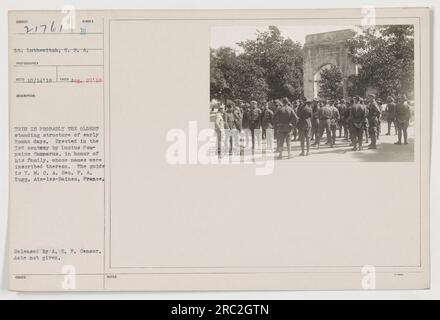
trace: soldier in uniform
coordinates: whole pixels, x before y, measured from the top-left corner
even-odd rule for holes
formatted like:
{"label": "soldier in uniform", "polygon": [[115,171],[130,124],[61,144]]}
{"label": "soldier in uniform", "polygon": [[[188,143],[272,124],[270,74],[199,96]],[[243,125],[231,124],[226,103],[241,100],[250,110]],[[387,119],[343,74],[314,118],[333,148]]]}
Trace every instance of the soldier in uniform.
{"label": "soldier in uniform", "polygon": [[353,131],[352,132],[352,137],[354,142],[354,146],[353,150],[358,151],[362,150],[363,137],[363,133],[365,129],[366,121],[368,112],[366,106],[360,103],[360,99],[358,96],[354,98],[354,103],[350,109],[350,117],[352,124]]}
{"label": "soldier in uniform", "polygon": [[345,116],[347,108],[346,104],[344,99],[341,99],[341,100],[337,106],[339,113],[340,117],[339,124],[339,138],[343,137],[342,136],[342,132],[344,132],[344,137],[346,138],[348,137],[347,126],[345,119]]}
{"label": "soldier in uniform", "polygon": [[[314,98],[312,104],[312,111],[313,113],[311,121],[312,123],[311,136],[311,140],[317,140],[318,135],[319,131],[319,127],[318,110],[319,110],[318,99]],[[316,145],[316,142],[313,144]]]}
{"label": "soldier in uniform", "polygon": [[[298,124],[296,123],[295,122],[294,127],[292,132],[293,134],[293,141],[296,141],[298,137],[299,140]],[[293,109],[297,115],[297,111],[300,106],[302,103],[303,102],[299,99],[297,99],[293,105]]]}
{"label": "soldier in uniform", "polygon": [[234,116],[237,128],[237,130],[242,131],[243,127],[242,128],[243,117],[243,113],[241,108],[239,105],[241,104],[241,100],[237,100],[239,104],[235,104],[232,109],[232,112]]}
{"label": "soldier in uniform", "polygon": [[[227,105],[226,111],[224,114],[224,121],[225,129],[229,130],[228,131],[229,137],[229,155],[232,155],[234,148],[234,137],[238,137],[236,134],[235,136],[233,130],[238,131],[236,130],[241,131],[241,125],[235,114],[234,115],[235,110],[235,106],[234,102],[228,100]],[[238,141],[235,142],[238,143]]]}
{"label": "soldier in uniform", "polygon": [[291,134],[293,127],[296,122],[298,118],[294,110],[290,107],[288,103],[284,103],[282,106],[277,109],[274,115],[273,120],[277,134],[277,152],[279,152],[279,158],[282,159],[282,153],[283,149],[284,141],[286,141],[288,152],[288,158],[290,158],[291,152]]}
{"label": "soldier in uniform", "polygon": [[334,100],[329,100],[329,105],[332,111],[331,126],[331,134],[332,144],[330,145],[335,145],[336,143],[336,132],[338,128],[340,125],[340,114],[338,108],[336,108],[334,104]]}
{"label": "soldier in uniform", "polygon": [[325,130],[326,131],[327,141],[330,145],[332,148],[333,146],[333,141],[331,133],[331,120],[333,116],[333,112],[332,109],[328,103],[318,109],[319,129],[319,131],[317,141],[317,148],[320,149],[320,143]]}
{"label": "soldier in uniform", "polygon": [[388,96],[387,101],[387,105],[385,111],[386,111],[388,127],[388,131],[386,134],[386,135],[390,135],[391,133],[391,126],[393,123],[395,131],[395,135],[397,135],[397,131],[396,114],[396,105],[392,96]]}
{"label": "soldier in uniform", "polygon": [[382,102],[380,98],[376,99],[377,104],[379,108],[380,114],[380,116],[378,118],[378,122],[376,134],[377,136],[377,140],[380,140],[381,130],[381,125],[383,109],[382,108],[383,103]]}
{"label": "soldier in uniform", "polygon": [[248,103],[244,103],[244,108],[242,122],[242,128],[244,129],[248,129],[249,127],[249,121],[248,116],[249,118],[250,104]]}
{"label": "soldier in uniform", "polygon": [[[275,117],[276,112],[282,107],[282,105],[281,100],[277,99],[273,101],[273,110],[272,110]],[[274,137],[277,142],[278,142],[278,134],[277,127],[274,121],[275,121],[274,117],[272,119],[274,133]],[[278,151],[278,146],[277,149]]]}
{"label": "soldier in uniform", "polygon": [[266,103],[263,108],[263,110],[261,116],[262,137],[263,140],[266,139],[266,130],[269,129],[273,129],[273,115],[274,115],[273,111],[269,109],[268,104],[269,103]]}
{"label": "soldier in uniform", "polygon": [[[300,156],[304,156],[304,155],[308,156],[310,153],[310,139],[312,123],[311,121],[313,113],[311,106],[312,101],[309,100],[304,103],[300,105],[297,111],[298,121],[297,125],[299,132],[299,136],[301,147],[301,151]],[[307,147],[307,151],[305,154],[305,145]]]}
{"label": "soldier in uniform", "polygon": [[407,98],[404,94],[398,98],[398,102],[396,105],[396,122],[398,126],[398,141],[394,144],[401,145],[402,143],[402,133],[404,140],[404,144],[408,144],[407,140],[408,136],[407,130],[409,125],[411,114],[410,108],[408,103]]}
{"label": "soldier in uniform", "polygon": [[242,115],[243,107],[243,103],[241,99],[237,99],[234,101],[235,105],[235,109],[239,110],[239,111]]}
{"label": "soldier in uniform", "polygon": [[260,128],[261,122],[260,124],[261,116],[261,112],[256,101],[251,101],[251,105],[250,109],[248,113],[248,125],[251,132],[252,140],[252,151],[254,151],[255,147],[255,130]]}
{"label": "soldier in uniform", "polygon": [[352,98],[351,97],[348,101],[347,108],[345,114],[345,119],[348,130],[348,136],[346,140],[347,140],[351,141],[350,146],[354,146],[355,145],[353,137],[353,125],[351,117],[351,108],[354,104],[354,99]]}
{"label": "soldier in uniform", "polygon": [[[287,97],[283,97],[281,101],[283,105],[286,105],[292,109],[295,113],[296,114],[297,107],[296,106],[296,101],[292,102],[291,103]],[[291,137],[293,137],[293,141],[295,141],[297,137],[298,134],[297,133],[296,122],[293,122],[292,125]]]}
{"label": "soldier in uniform", "polygon": [[220,105],[216,114],[215,121],[215,131],[217,135],[217,154],[220,159],[222,155],[221,145],[222,147],[222,137],[225,131],[224,112],[224,106]]}
{"label": "soldier in uniform", "polygon": [[369,130],[368,113],[368,108],[366,107],[364,98],[360,98],[360,104],[364,106],[367,111],[367,119],[366,119],[364,127],[365,141],[368,145],[369,141]]}
{"label": "soldier in uniform", "polygon": [[380,108],[377,103],[375,99],[376,98],[374,94],[369,94],[368,101],[368,113],[369,133],[371,141],[371,144],[369,145],[369,149],[376,149],[377,147],[376,143],[377,141],[377,136],[378,126],[380,126],[380,122],[379,121],[381,114]]}

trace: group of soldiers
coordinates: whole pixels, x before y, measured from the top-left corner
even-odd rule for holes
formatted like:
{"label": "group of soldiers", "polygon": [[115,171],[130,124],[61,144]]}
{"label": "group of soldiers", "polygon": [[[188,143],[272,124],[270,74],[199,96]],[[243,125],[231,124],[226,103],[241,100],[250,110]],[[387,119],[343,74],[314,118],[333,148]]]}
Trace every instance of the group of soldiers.
{"label": "group of soldiers", "polygon": [[[407,97],[403,94],[397,97],[389,96],[386,101],[385,110],[381,109],[382,103],[374,94],[369,94],[366,99],[357,96],[346,99],[316,99],[310,100],[302,99],[291,102],[288,98],[284,98],[261,103],[254,101],[247,103],[240,100],[227,100],[226,109],[222,104],[218,110],[215,120],[215,127],[218,139],[218,155],[221,156],[221,139],[225,129],[240,132],[245,129],[249,129],[252,139],[252,150],[254,150],[256,134],[261,132],[261,139],[265,140],[268,130],[273,130],[277,144],[276,151],[281,159],[284,146],[286,143],[288,156],[291,157],[291,141],[299,139],[301,147],[300,156],[309,156],[311,144],[320,150],[322,138],[325,131],[327,139],[326,144],[333,148],[336,143],[337,132],[339,129],[339,138],[344,137],[345,140],[350,141],[354,151],[360,151],[363,147],[364,136],[367,144],[370,137],[371,142],[368,146],[369,149],[376,149],[381,130],[381,119],[385,119],[388,123],[388,131],[385,135],[390,135],[391,127],[394,123],[395,130],[398,137],[397,145],[408,144],[408,135],[407,131],[410,121],[411,113]],[[229,146],[229,152],[232,153],[234,141],[230,137]]]}

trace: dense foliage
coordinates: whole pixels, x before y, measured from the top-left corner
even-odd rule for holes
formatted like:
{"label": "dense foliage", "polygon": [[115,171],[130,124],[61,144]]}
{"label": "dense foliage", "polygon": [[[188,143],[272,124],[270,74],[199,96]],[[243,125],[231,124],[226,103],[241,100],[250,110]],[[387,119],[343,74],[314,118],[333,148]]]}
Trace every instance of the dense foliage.
{"label": "dense foliage", "polygon": [[332,65],[327,68],[323,68],[320,73],[321,78],[318,83],[319,85],[319,97],[326,99],[326,98],[339,99],[343,98],[343,89],[342,85],[343,79],[343,75],[341,69],[336,66]]}
{"label": "dense foliage", "polygon": [[231,97],[247,100],[255,99],[259,101],[287,97],[291,99],[297,99],[303,96],[303,57],[301,44],[288,38],[284,38],[277,27],[271,25],[267,31],[257,31],[257,36],[255,40],[248,40],[237,44],[241,49],[239,53],[228,47],[223,47],[216,49],[211,49],[211,98],[224,99]]}
{"label": "dense foliage", "polygon": [[[267,99],[275,99],[287,97],[291,100],[303,98],[303,68],[304,58],[301,44],[283,36],[278,28],[274,26],[270,26],[267,31],[257,31],[256,40],[248,40],[238,43],[238,51],[228,47],[211,49],[210,60],[210,70],[211,74],[210,87],[211,98],[224,101],[229,98],[247,100],[263,101]],[[347,42],[350,57],[358,67],[358,74],[350,76],[347,80],[348,96],[360,95],[364,96],[368,89],[376,90],[380,98],[385,99],[389,95],[405,94],[411,97],[414,90],[414,27],[410,25],[388,25],[365,28],[354,37]],[[321,70],[320,90],[319,97],[341,98],[343,94],[342,86],[343,78],[342,72],[337,65]]]}
{"label": "dense foliage", "polygon": [[364,91],[369,87],[375,88],[379,96],[384,99],[389,95],[393,95],[404,94],[411,95],[414,89],[414,27],[411,25],[392,25],[388,26],[377,26],[363,29],[364,31],[348,41],[349,50],[352,56],[353,62],[360,66],[358,75],[351,79],[353,90],[358,92],[363,90]]}

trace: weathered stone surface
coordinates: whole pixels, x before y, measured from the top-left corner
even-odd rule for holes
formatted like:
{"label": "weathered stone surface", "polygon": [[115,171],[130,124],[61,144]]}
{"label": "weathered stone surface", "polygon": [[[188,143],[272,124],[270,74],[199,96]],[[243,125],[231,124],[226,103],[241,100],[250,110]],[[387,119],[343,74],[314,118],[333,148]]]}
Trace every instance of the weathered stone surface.
{"label": "weathered stone surface", "polygon": [[355,31],[349,29],[344,30],[307,35],[304,47],[305,60],[304,61],[304,94],[307,99],[312,99],[317,97],[319,87],[317,83],[319,79],[319,73],[321,69],[333,65],[338,66],[342,71],[344,80],[343,83],[345,97],[347,94],[347,78],[356,73],[356,65],[352,62],[346,45],[346,41],[355,35]]}

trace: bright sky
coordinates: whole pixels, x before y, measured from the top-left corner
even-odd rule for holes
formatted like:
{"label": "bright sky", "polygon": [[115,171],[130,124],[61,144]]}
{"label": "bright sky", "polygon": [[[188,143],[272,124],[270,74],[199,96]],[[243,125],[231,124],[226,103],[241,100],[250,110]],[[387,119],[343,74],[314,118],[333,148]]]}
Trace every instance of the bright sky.
{"label": "bright sky", "polygon": [[[240,41],[255,39],[257,30],[264,31],[269,28],[266,26],[230,26],[225,27],[213,27],[211,30],[211,48],[217,49],[222,46],[227,46],[238,50],[237,42],[242,42]],[[352,29],[356,30],[356,26],[329,26],[325,25],[317,26],[306,26],[278,26],[281,32],[282,36],[286,37],[304,44],[306,35],[318,33],[348,29]]]}

